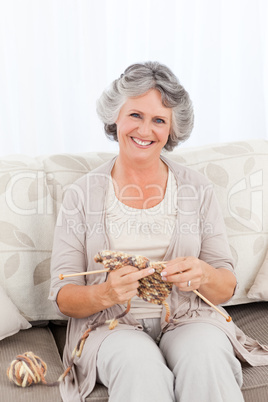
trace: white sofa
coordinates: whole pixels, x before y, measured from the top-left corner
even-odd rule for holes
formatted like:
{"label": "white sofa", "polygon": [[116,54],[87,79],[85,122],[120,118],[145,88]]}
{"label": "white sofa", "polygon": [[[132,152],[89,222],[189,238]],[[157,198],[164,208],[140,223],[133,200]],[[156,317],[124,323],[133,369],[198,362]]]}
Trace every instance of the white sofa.
{"label": "white sofa", "polygon": [[[48,298],[50,278],[50,259],[55,222],[65,189],[77,179],[113,156],[107,153],[85,153],[42,156],[34,158],[21,155],[8,156],[0,160],[0,320],[0,380],[1,392],[5,401],[53,401],[61,401],[58,387],[32,386],[26,389],[21,389],[9,381],[5,372],[10,362],[19,354],[31,350],[48,364],[47,381],[55,381],[63,371],[61,356],[65,338],[66,324],[55,312]],[[226,225],[230,245],[235,261],[235,268],[239,284],[238,292],[231,301],[225,305],[235,322],[249,335],[258,339],[268,345],[268,261],[267,257],[268,241],[268,140],[253,140],[190,148],[179,148],[167,156],[204,174],[211,180],[221,206]],[[246,401],[263,402],[268,400],[268,366],[255,368],[243,365],[244,379],[243,392]],[[98,384],[87,401],[107,401],[107,390]]]}

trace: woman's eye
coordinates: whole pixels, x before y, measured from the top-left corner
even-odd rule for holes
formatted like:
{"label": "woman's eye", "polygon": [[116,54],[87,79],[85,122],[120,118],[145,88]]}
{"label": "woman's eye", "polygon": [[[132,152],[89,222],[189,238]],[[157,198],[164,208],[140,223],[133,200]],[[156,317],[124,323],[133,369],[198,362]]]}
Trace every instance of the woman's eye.
{"label": "woman's eye", "polygon": [[165,121],[164,120],[160,118],[157,118],[155,119],[156,123],[161,124],[161,123],[165,123]]}
{"label": "woman's eye", "polygon": [[137,113],[132,113],[131,116],[133,117],[138,118],[141,116]]}

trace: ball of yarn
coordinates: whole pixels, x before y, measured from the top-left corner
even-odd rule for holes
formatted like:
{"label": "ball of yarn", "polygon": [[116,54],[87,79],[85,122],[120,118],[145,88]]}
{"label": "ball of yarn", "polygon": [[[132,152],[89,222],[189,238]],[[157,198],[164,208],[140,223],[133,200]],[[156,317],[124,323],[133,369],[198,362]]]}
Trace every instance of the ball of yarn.
{"label": "ball of yarn", "polygon": [[11,362],[10,366],[7,370],[7,377],[17,385],[23,387],[27,387],[34,383],[36,384],[40,382],[46,383],[45,378],[47,367],[46,363],[39,357],[33,354],[33,352],[26,352],[25,354],[19,355]]}

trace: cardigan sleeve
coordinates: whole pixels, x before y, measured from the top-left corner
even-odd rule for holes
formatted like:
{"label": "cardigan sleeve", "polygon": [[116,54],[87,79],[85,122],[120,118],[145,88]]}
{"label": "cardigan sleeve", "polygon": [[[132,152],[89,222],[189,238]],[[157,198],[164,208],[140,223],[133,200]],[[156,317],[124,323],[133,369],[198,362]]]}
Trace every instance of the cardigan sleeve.
{"label": "cardigan sleeve", "polygon": [[234,269],[234,263],[229,244],[222,212],[212,186],[210,186],[207,191],[201,204],[201,217],[203,224],[203,228],[201,238],[201,248],[199,258],[215,268],[224,268],[229,270],[235,274]]}
{"label": "cardigan sleeve", "polygon": [[85,242],[86,234],[86,223],[82,192],[77,190],[72,185],[66,192],[64,199],[59,212],[54,233],[53,247],[51,261],[51,282],[49,298],[53,303],[58,314],[62,315],[60,312],[56,302],[58,293],[63,286],[67,284],[85,285],[86,284],[84,276],[80,276],[68,278],[61,280],[59,277],[60,274],[70,274],[82,272],[87,270],[87,262]]}

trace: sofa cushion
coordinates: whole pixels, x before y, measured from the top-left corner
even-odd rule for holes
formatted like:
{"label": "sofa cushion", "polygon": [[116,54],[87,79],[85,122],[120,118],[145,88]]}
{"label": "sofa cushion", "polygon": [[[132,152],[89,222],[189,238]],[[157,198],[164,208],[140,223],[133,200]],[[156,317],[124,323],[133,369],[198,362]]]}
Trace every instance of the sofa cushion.
{"label": "sofa cushion", "polygon": [[17,308],[10,299],[0,284],[0,340],[12,335],[16,334],[18,332],[22,329],[27,329],[31,327],[31,325],[19,312]]}
{"label": "sofa cushion", "polygon": [[21,155],[10,156],[0,159],[0,263],[2,268],[0,272],[0,282],[22,315],[29,321],[60,319],[48,298],[50,282],[50,261],[55,223],[65,189],[77,179],[89,171],[103,163],[112,156],[108,154],[85,154],[84,156],[76,155],[53,155],[49,157],[44,156],[35,158]]}
{"label": "sofa cushion", "polygon": [[108,391],[106,387],[102,385],[97,383],[94,388],[90,395],[87,397],[86,398],[86,402],[108,402],[109,398],[108,393]]}
{"label": "sofa cushion", "polygon": [[[230,306],[226,308],[234,321],[246,334],[254,339],[258,339],[259,342],[266,345],[268,344],[268,302],[260,302],[258,303],[253,303],[244,305]],[[243,384],[242,388],[245,402],[260,401],[268,401],[268,366],[252,367],[246,364],[243,364]]]}
{"label": "sofa cushion", "polygon": [[38,401],[43,402],[51,401],[56,402],[60,402],[61,399],[58,385],[50,387],[42,384],[32,385],[30,387],[24,388],[19,387],[9,380],[7,376],[6,371],[10,364],[16,357],[17,355],[28,351],[32,351],[36,355],[43,359],[47,365],[47,370],[46,381],[51,382],[57,381],[57,380],[64,370],[53,336],[48,327],[44,328],[31,328],[25,331],[21,331],[15,335],[12,336],[1,341],[0,356],[0,360],[1,368],[0,372],[1,394],[1,400],[6,401],[14,401],[27,400],[27,402],[34,402]]}

